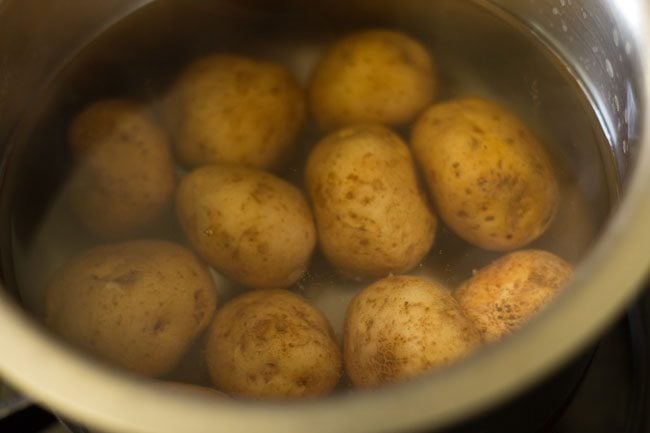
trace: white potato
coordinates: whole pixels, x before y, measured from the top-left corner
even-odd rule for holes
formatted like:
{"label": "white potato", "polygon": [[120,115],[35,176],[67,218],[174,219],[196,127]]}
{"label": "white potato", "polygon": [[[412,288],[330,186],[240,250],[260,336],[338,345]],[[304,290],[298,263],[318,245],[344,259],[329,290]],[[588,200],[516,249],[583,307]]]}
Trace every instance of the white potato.
{"label": "white potato", "polygon": [[481,337],[471,320],[467,318],[449,291],[425,279],[411,276],[391,276],[370,285],[357,294],[348,307],[345,324],[343,354],[346,371],[355,387],[368,387],[410,378],[449,364],[463,358],[481,344]]}
{"label": "white potato", "polygon": [[429,191],[441,218],[457,235],[474,245],[490,250],[507,251],[522,247],[542,235],[554,217],[559,201],[559,186],[547,151],[524,124],[513,114],[493,102],[482,99],[460,99],[433,105],[417,120],[412,133],[412,147],[415,158],[426,180]]}
{"label": "white potato", "polygon": [[569,281],[573,273],[572,266],[559,257],[549,252],[538,250],[524,250],[510,253],[481,269],[471,278],[458,287],[454,294],[466,313],[475,322],[485,341],[495,341],[523,326],[527,321],[548,304]]}
{"label": "white potato", "polygon": [[74,257],[56,273],[46,291],[46,323],[66,339],[117,365],[147,376],[159,376],[169,372],[177,363],[195,338],[211,321],[216,305],[216,288],[207,269],[192,252],[179,245],[164,241],[129,241],[95,247]]}
{"label": "white potato", "polygon": [[364,123],[376,123],[394,126],[403,125],[413,120],[434,97],[437,87],[437,78],[432,56],[420,42],[403,33],[387,30],[367,30],[348,35],[335,42],[326,52],[318,64],[311,80],[309,92],[311,109],[317,122],[324,131]]}
{"label": "white potato", "polygon": [[171,205],[175,187],[175,171],[169,139],[145,108],[132,101],[118,99],[100,100],[89,106],[76,116],[70,128],[69,138],[74,160],[69,187],[69,203],[83,225],[95,234],[109,238],[125,238],[133,235],[156,223]]}
{"label": "white potato", "polygon": [[190,167],[213,163],[235,163],[253,167],[272,170],[281,168],[294,153],[298,134],[302,127],[306,111],[303,91],[285,67],[279,64],[232,55],[220,54],[205,57],[194,62],[184,71],[173,86],[164,104],[163,113],[174,138],[177,155],[182,163]]}
{"label": "white potato", "polygon": [[341,363],[340,352],[329,324],[323,315],[303,298],[286,290],[266,290],[248,292],[227,303],[217,314],[207,334],[206,359],[210,374],[216,386],[231,395],[258,398],[289,398],[317,396],[331,392],[338,383],[341,373]]}
{"label": "white potato", "polygon": [[419,263],[429,250],[434,240],[438,220],[429,208],[425,195],[419,187],[414,164],[408,148],[398,135],[381,125],[361,125],[340,130],[328,135],[315,146],[308,159],[306,171],[307,186],[313,204],[318,230],[320,247],[330,262],[343,274],[353,279],[381,278],[390,274],[409,271]]}
{"label": "white potato", "polygon": [[178,189],[176,205],[180,223],[195,250],[211,265],[231,279],[254,288],[263,289],[288,287],[297,281],[306,272],[316,241],[316,232],[311,211],[304,196],[296,187],[277,177],[259,170],[233,165],[218,164],[199,167],[184,177]]}

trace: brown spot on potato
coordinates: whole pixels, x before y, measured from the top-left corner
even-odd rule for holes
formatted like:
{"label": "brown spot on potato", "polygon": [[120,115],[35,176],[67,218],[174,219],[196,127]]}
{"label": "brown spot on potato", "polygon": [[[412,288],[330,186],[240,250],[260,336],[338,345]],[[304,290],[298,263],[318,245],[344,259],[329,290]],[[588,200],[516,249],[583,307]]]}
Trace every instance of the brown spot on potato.
{"label": "brown spot on potato", "polygon": [[261,242],[257,244],[257,252],[261,254],[268,254],[270,250],[269,244],[265,242]]}
{"label": "brown spot on potato", "polygon": [[130,270],[114,278],[113,281],[123,286],[133,285],[138,281],[141,275],[141,272],[137,270]]}
{"label": "brown spot on potato", "polygon": [[167,327],[169,325],[169,321],[166,319],[159,319],[154,325],[153,329],[153,333],[155,334],[159,334],[163,332]]}
{"label": "brown spot on potato", "polygon": [[250,192],[250,197],[258,203],[261,204],[267,202],[275,197],[275,191],[264,179],[257,183],[255,187],[251,193]]}
{"label": "brown spot on potato", "polygon": [[374,191],[380,191],[385,190],[385,187],[383,181],[379,179],[374,179],[371,184]]}

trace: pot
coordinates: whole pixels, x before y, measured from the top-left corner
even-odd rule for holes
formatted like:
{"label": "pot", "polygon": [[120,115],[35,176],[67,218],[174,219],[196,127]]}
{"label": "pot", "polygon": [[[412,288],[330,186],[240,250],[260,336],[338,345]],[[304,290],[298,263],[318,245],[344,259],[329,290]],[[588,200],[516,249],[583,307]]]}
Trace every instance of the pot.
{"label": "pot", "polygon": [[[304,31],[319,27],[322,18],[342,29],[364,25],[391,24],[425,35],[445,26],[456,31],[458,43],[470,51],[477,34],[498,42],[482,56],[475,46],[477,62],[484,66],[495,58],[510,60],[509,68],[522,73],[500,78],[495,74],[495,85],[539,116],[554,121],[565,148],[558,149],[575,165],[578,186],[589,193],[587,210],[594,212],[590,231],[579,234],[558,231],[556,237],[578,236],[563,252],[581,262],[572,283],[557,300],[519,332],[453,366],[416,380],[371,391],[337,394],[329,398],[287,403],[219,401],[203,396],[161,393],[158,385],[103,364],[56,339],[31,313],[29,295],[15,290],[20,277],[11,254],[32,239],[51,194],[47,180],[66,164],[55,148],[29,146],[28,127],[53,80],[68,72],[81,48],[118,21],[153,3],[162,7],[150,24],[161,34],[170,26],[191,27],[172,5],[181,2],[114,0],[107,2],[64,0],[55,3],[36,0],[0,0],[0,141],[3,153],[2,206],[3,288],[0,292],[0,338],[4,348],[0,357],[0,375],[9,383],[61,414],[106,432],[302,432],[387,432],[442,428],[469,418],[523,392],[583,350],[616,318],[638,293],[649,270],[650,220],[650,109],[650,7],[644,1],[566,0],[479,0],[468,2],[410,0],[331,2],[314,0],[308,3],[288,0],[271,4],[267,1],[213,2],[192,1],[204,16],[221,20],[226,31],[233,35],[268,22],[264,17],[286,19]],[[454,15],[441,14],[469,5],[510,27],[504,34],[490,24],[454,28]],[[531,47],[550,53],[543,57],[525,57]],[[169,52],[183,53],[182,42],[169,41]],[[312,21],[300,18],[309,9]],[[547,87],[544,77],[555,77]],[[588,145],[580,142],[589,135]],[[104,75],[114,77],[109,68]]]}

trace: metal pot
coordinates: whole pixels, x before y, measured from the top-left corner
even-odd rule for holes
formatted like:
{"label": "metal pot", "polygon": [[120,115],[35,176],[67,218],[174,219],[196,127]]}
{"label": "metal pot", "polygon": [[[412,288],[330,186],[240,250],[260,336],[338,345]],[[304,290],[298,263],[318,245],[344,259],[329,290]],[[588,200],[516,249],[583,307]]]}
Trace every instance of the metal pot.
{"label": "metal pot", "polygon": [[[583,181],[603,186],[604,178],[615,180],[611,196],[620,192],[620,202],[581,261],[572,285],[553,304],[517,334],[449,368],[414,381],[367,392],[343,393],[326,399],[288,403],[261,403],[218,401],[201,396],[164,394],[150,382],[115,370],[69,348],[53,336],[23,308],[12,288],[11,263],[3,262],[4,289],[0,291],[0,339],[3,343],[0,367],[2,377],[37,400],[67,416],[109,432],[213,432],[304,431],[389,432],[442,427],[484,411],[539,381],[594,340],[637,294],[650,266],[650,229],[645,225],[650,219],[650,109],[650,7],[643,0],[509,0],[475,0],[478,5],[523,30],[554,53],[560,70],[576,80],[579,89],[593,108],[607,145],[604,150],[575,148],[575,160],[604,158],[605,163],[584,166]],[[26,191],[26,181],[12,165],[12,149],[7,146],[41,90],[57,71],[88,41],[115,22],[151,1],[117,0],[106,2],[67,0],[45,3],[39,0],[0,0],[0,141],[3,147],[3,191]],[[404,27],[428,25],[436,1],[404,0],[399,2],[362,0],[353,2],[311,1],[308,6],[331,16],[364,22],[369,15],[381,22],[395,22]],[[236,21],[242,2],[247,7],[290,10],[301,2],[285,1],[277,3],[246,1],[232,4],[203,2],[209,9]],[[31,215],[13,215],[14,202],[3,198],[0,230],[7,230]],[[568,132],[574,126],[569,122],[565,127]],[[531,99],[536,99],[533,85]]]}

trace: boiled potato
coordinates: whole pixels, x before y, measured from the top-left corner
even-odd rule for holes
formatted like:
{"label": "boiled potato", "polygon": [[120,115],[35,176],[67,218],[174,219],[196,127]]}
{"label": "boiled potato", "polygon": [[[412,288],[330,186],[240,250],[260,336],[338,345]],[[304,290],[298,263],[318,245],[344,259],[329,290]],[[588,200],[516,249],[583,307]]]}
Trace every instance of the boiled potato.
{"label": "boiled potato", "polygon": [[493,102],[481,99],[460,99],[431,106],[417,121],[412,132],[412,147],[415,158],[427,181],[430,192],[441,218],[458,236],[475,245],[489,250],[506,251],[521,247],[539,237],[549,225],[558,206],[559,194],[558,184],[547,152],[526,126],[511,113]]}
{"label": "boiled potato", "polygon": [[571,278],[573,271],[571,266],[558,256],[541,250],[524,250],[510,253],[478,271],[475,275],[457,288],[454,294],[466,313],[475,322],[485,341],[495,341],[519,328],[536,313],[546,305]]}
{"label": "boiled potato", "polygon": [[184,165],[193,166],[219,162],[230,162],[263,169],[279,169],[295,150],[296,138],[303,124],[306,109],[304,94],[295,80],[282,65],[231,55],[211,55],[194,62],[180,76],[170,92],[162,110],[175,140],[177,155]]}
{"label": "boiled potato", "polygon": [[465,356],[481,344],[481,337],[474,325],[464,314],[450,292],[434,283],[415,276],[390,276],[367,287],[357,294],[348,306],[345,323],[343,352],[345,369],[355,387],[368,387],[410,378],[428,371],[451,363]]}
{"label": "boiled potato", "polygon": [[174,165],[169,140],[147,111],[136,103],[128,100],[111,99],[96,102],[79,113],[70,127],[69,138],[75,162],[71,176],[69,194],[71,207],[78,216],[82,224],[97,235],[112,238],[127,237],[157,221],[171,203],[175,186]]}
{"label": "boiled potato", "polygon": [[434,239],[437,221],[427,204],[424,195],[419,188],[414,165],[408,148],[398,136],[386,128],[378,125],[363,125],[344,129],[333,133],[317,144],[309,156],[306,169],[306,180],[313,205],[319,234],[320,247],[331,263],[343,274],[354,279],[379,278],[389,274],[406,272],[417,265],[430,248]]}
{"label": "boiled potato", "polygon": [[177,196],[177,212],[181,225],[195,250],[210,264],[226,276],[241,283],[258,289],[285,288],[297,281],[306,271],[316,240],[316,232],[311,211],[303,195],[296,187],[281,179],[265,172],[250,168],[222,164],[206,166],[196,169],[182,179]]}
{"label": "boiled potato", "polygon": [[322,129],[329,130],[361,123],[378,123],[393,126],[403,125],[413,120],[430,102],[436,93],[437,81],[432,56],[419,42],[400,32],[384,30],[369,30],[352,34],[337,41],[328,49],[316,67],[309,88],[310,105],[315,118]]}
{"label": "boiled potato", "polygon": [[256,398],[288,398],[318,396],[332,391],[337,384],[341,374],[340,352],[328,322],[320,312],[301,297],[286,290],[251,291],[236,298],[224,306],[216,315],[207,335],[206,358],[209,372],[216,386],[231,395]]}
{"label": "boiled potato", "polygon": [[75,256],[56,273],[46,291],[46,323],[68,340],[118,365],[147,376],[160,376],[170,371],[180,359],[194,339],[211,321],[216,305],[216,289],[208,271],[192,252],[181,246],[170,242],[141,240],[98,246]]}

